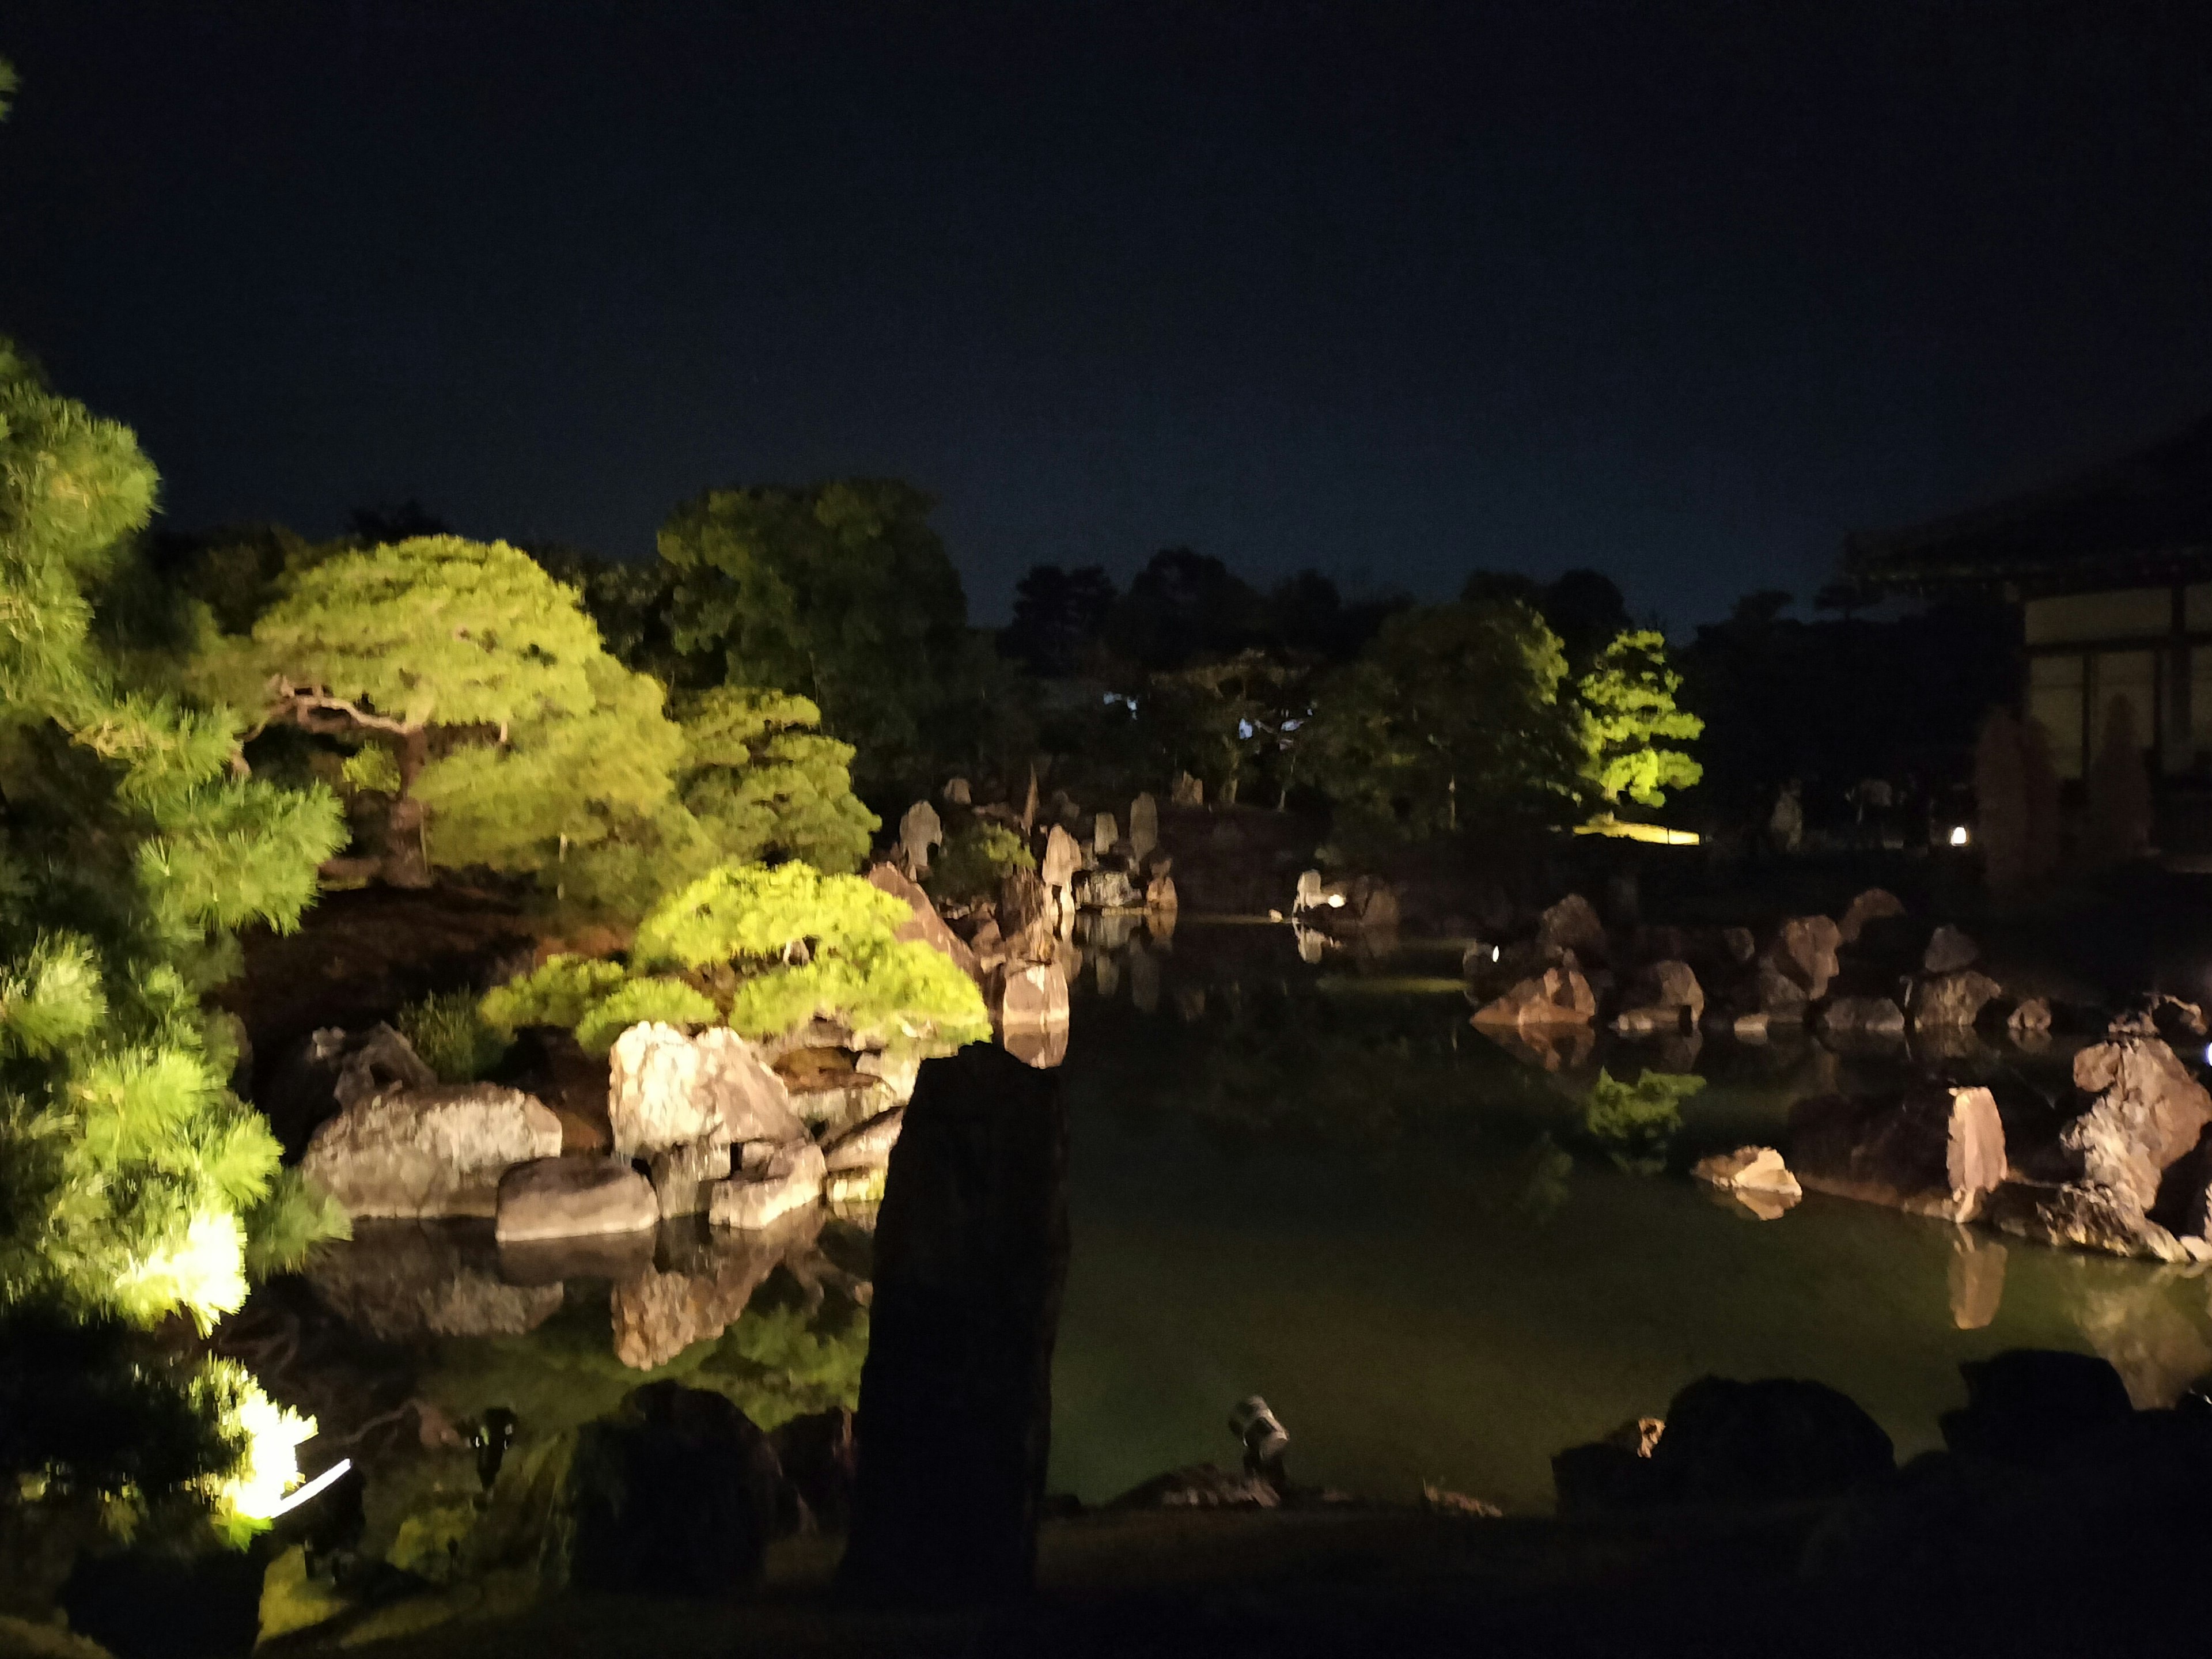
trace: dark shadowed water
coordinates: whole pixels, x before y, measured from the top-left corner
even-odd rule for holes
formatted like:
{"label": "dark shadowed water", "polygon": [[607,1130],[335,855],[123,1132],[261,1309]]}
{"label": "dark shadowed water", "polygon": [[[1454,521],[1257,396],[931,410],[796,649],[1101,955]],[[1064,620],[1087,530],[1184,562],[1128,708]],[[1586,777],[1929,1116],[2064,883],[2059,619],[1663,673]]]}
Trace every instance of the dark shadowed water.
{"label": "dark shadowed water", "polygon": [[[1624,1042],[1555,1073],[1510,1055],[1471,1029],[1450,957],[1305,965],[1283,928],[1187,923],[1132,969],[1129,945],[1110,957],[1102,993],[1095,950],[1081,979],[1066,1074],[1073,1114],[1073,1259],[1056,1365],[1054,1483],[1097,1502],[1176,1464],[1235,1458],[1224,1419],[1242,1395],[1262,1392],[1291,1431],[1293,1475],[1377,1497],[1413,1498],[1424,1479],[1528,1510],[1550,1504],[1549,1455],[1639,1414],[1662,1414],[1672,1394],[1698,1375],[1811,1376],[1864,1404],[1907,1455],[1938,1444],[1937,1414],[1962,1402],[1960,1361],[2029,1344],[2101,1352],[2118,1363],[2141,1404],[2162,1403],[2212,1365],[2207,1279],[2182,1271],[2060,1252],[1815,1194],[1780,1219],[1763,1222],[1681,1173],[1697,1155],[1754,1139],[1778,1144],[1790,1103],[1816,1089],[1878,1087],[1900,1071],[1902,1050],[1841,1058],[1807,1041],[1660,1055]],[[1600,1061],[1632,1078],[1652,1060],[1707,1074],[1659,1175],[1624,1171],[1582,1131],[1583,1097]],[[1960,1074],[2049,1089],[2063,1079],[2066,1054],[2024,1055],[1999,1038],[1942,1057]]]}

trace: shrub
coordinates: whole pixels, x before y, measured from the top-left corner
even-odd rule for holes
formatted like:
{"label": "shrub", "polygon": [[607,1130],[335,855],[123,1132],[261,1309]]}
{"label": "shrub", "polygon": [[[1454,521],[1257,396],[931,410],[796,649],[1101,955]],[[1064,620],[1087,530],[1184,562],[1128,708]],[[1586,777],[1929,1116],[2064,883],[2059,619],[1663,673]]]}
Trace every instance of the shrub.
{"label": "shrub", "polygon": [[932,896],[942,902],[966,902],[994,894],[1002,878],[1014,869],[1035,870],[1036,860],[1020,835],[1008,826],[980,819],[955,832],[941,849],[924,883]]}
{"label": "shrub", "polygon": [[677,979],[651,977],[629,980],[592,1005],[574,1027],[579,1045],[592,1054],[605,1053],[625,1030],[640,1023],[658,1022],[675,1025],[711,1024],[720,1020],[720,1012],[714,1001],[696,988]]}
{"label": "shrub", "polygon": [[628,981],[629,972],[618,963],[556,954],[528,975],[486,994],[480,1004],[480,1013],[489,1026],[509,1037],[524,1026],[544,1025],[574,1029],[595,1004]]}
{"label": "shrub", "polygon": [[1681,1103],[1704,1089],[1705,1079],[1648,1070],[1632,1085],[1615,1079],[1602,1067],[1586,1103],[1584,1127],[1621,1169],[1640,1174],[1656,1173],[1663,1169],[1669,1143],[1681,1126]]}
{"label": "shrub", "polygon": [[486,1075],[503,1056],[512,1039],[489,1023],[482,1013],[479,997],[462,992],[430,995],[402,1007],[395,1021],[399,1032],[442,1081],[457,1084],[474,1081]]}

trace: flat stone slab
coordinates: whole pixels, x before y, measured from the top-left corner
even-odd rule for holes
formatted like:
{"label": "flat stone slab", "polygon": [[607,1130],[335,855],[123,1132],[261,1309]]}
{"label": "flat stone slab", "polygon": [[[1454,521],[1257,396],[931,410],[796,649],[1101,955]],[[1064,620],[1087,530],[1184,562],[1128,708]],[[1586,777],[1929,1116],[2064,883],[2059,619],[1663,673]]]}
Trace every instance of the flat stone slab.
{"label": "flat stone slab", "polygon": [[659,1206],[650,1183],[626,1164],[605,1159],[550,1158],[516,1166],[501,1177],[498,1189],[496,1236],[501,1245],[629,1233],[653,1228],[659,1219]]}

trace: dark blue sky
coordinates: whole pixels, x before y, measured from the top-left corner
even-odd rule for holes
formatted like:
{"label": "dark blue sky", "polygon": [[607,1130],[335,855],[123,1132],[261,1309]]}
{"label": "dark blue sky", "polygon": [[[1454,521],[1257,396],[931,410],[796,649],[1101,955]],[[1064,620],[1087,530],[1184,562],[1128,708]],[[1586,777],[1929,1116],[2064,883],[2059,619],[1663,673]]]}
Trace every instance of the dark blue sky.
{"label": "dark blue sky", "polygon": [[643,556],[665,510],[707,485],[879,471],[930,488],[979,618],[998,619],[1030,563],[1102,562],[1123,576],[1163,544],[1190,544],[1262,579],[1315,564],[1347,585],[1444,594],[1472,568],[1599,567],[1678,629],[1760,586],[1811,592],[1844,534],[1942,510],[2152,434],[2212,408],[2212,7],[2098,4],[1401,3],[690,4],[294,0],[203,5],[11,0],[0,33],[26,82],[0,140],[0,324],[42,354],[61,387],[138,426],[180,523],[273,517],[326,532],[352,504],[416,497],[465,530]]}

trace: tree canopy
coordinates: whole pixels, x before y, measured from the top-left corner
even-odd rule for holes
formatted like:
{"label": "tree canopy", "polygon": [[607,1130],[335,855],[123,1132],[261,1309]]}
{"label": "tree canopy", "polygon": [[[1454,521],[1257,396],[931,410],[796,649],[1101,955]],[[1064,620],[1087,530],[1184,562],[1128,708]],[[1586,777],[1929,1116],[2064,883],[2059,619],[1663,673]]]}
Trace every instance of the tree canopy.
{"label": "tree canopy", "polygon": [[1664,805],[1667,790],[1693,787],[1702,777],[1702,767],[1685,751],[1662,744],[1695,740],[1704,732],[1704,720],[1676,705],[1683,678],[1668,663],[1664,636],[1653,629],[1619,633],[1598,654],[1593,667],[1579,682],[1592,780],[1605,801],[1616,802],[1623,796],[1647,808]]}
{"label": "tree canopy", "polygon": [[1559,641],[1532,607],[1518,600],[1459,603],[1407,611],[1390,617],[1360,658],[1328,678],[1316,693],[1310,766],[1341,811],[1365,825],[1415,837],[1449,832],[1489,818],[1560,819],[1577,811],[1584,789],[1583,737],[1572,697],[1562,698],[1568,668]]}

